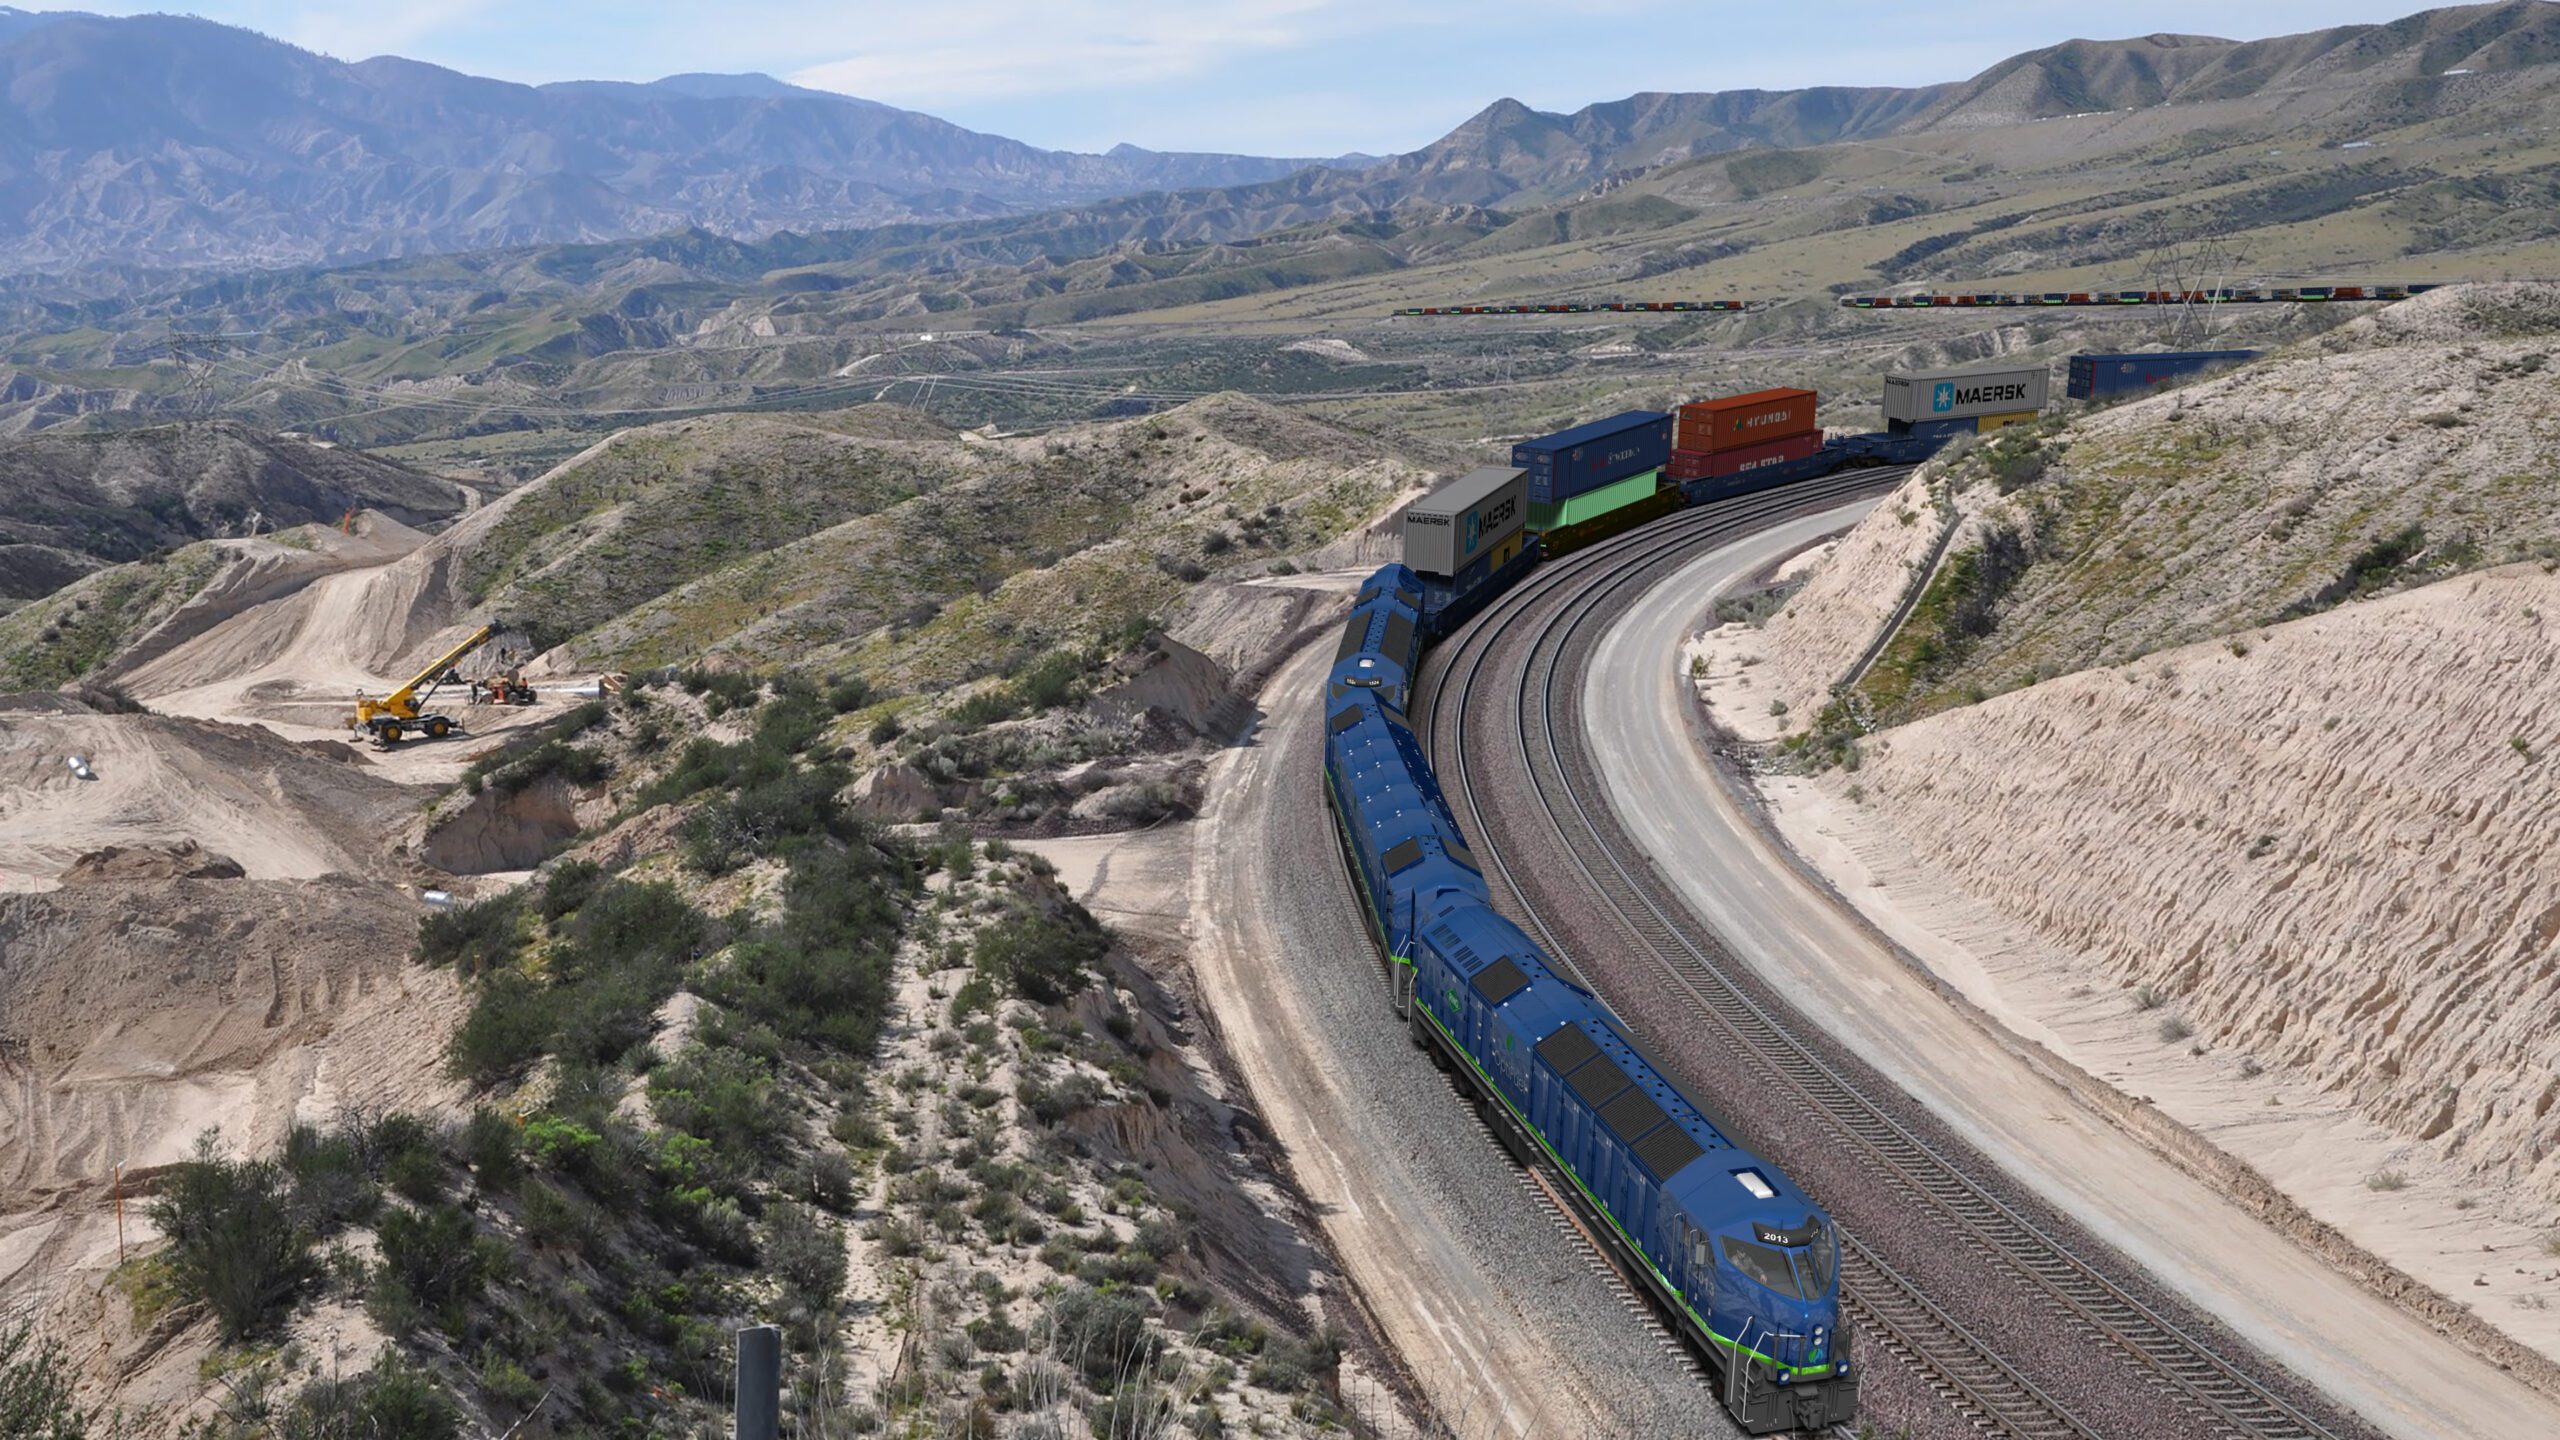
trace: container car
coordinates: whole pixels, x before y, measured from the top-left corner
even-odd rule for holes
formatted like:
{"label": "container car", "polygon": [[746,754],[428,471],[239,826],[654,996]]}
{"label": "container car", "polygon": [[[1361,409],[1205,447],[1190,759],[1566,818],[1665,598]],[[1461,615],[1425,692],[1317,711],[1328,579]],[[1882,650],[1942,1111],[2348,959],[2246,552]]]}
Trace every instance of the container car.
{"label": "container car", "polygon": [[1609,485],[1551,504],[1529,506],[1528,529],[1543,534],[1596,519],[1626,506],[1650,499],[1656,494],[1664,474],[1662,470],[1648,470]]}
{"label": "container car", "polygon": [[1884,381],[1883,410],[1888,423],[1912,424],[1924,421],[1965,418],[2043,409],[2047,401],[2047,370],[2041,365],[1887,372]]}
{"label": "container car", "polygon": [[1818,431],[1780,437],[1711,453],[1676,449],[1664,473],[1673,480],[1682,481],[1723,478],[1766,466],[1789,464],[1820,453],[1824,441]]}
{"label": "container car", "polygon": [[1405,564],[1419,574],[1451,579],[1484,560],[1497,567],[1516,553],[1529,499],[1526,474],[1518,468],[1481,467],[1412,503],[1405,512],[1402,532]]}

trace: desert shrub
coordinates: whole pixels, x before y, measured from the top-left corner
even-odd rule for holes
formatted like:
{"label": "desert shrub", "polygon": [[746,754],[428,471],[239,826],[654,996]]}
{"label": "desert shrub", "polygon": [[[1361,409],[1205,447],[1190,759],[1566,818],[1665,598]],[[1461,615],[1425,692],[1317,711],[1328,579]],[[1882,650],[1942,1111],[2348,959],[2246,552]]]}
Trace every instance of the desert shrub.
{"label": "desert shrub", "polygon": [[774,855],[839,827],[844,814],[839,793],[849,781],[842,768],[830,765],[808,770],[793,770],[704,805],[684,824],[685,858],[690,866],[709,874],[724,874],[756,858]]}
{"label": "desert shrub", "polygon": [[2167,1044],[2188,1039],[2193,1033],[2192,1026],[2182,1018],[2172,1015],[2161,1020],[2157,1028],[2161,1040]]}
{"label": "desert shrub", "polygon": [[902,922],[904,900],[915,888],[915,878],[900,857],[867,838],[841,848],[813,849],[795,856],[784,886],[784,919],[738,944],[729,964],[703,982],[706,994],[744,1020],[766,1026],[788,1042],[826,1046],[849,1053],[868,1053],[888,1004],[890,970]]}
{"label": "desert shrub", "polygon": [[0,1321],[0,1434],[25,1440],[88,1440],[90,1415],[75,1399],[76,1377],[57,1343],[37,1335],[29,1321]]}
{"label": "desert shrub", "polygon": [[764,1252],[765,1268],[781,1281],[789,1297],[814,1312],[831,1307],[840,1295],[849,1273],[845,1246],[836,1231],[807,1207],[783,1200],[769,1207]]}
{"label": "desert shrub", "polygon": [[2369,1190],[2380,1192],[2395,1192],[2406,1188],[2409,1182],[2405,1173],[2399,1170],[2386,1168],[2369,1174],[2365,1182]]}
{"label": "desert shrub", "polygon": [[967,697],[951,709],[948,718],[953,726],[962,730],[973,730],[1013,718],[1021,712],[1020,700],[1009,687],[997,686]]}
{"label": "desert shrub", "polygon": [[504,972],[480,988],[471,1012],[457,1029],[449,1047],[449,1067],[456,1076],[483,1088],[514,1077],[545,1052],[555,1024],[545,986],[517,974]]}
{"label": "desert shrub", "polygon": [[768,1064],[730,1048],[695,1044],[650,1074],[649,1093],[658,1118],[669,1127],[707,1142],[714,1153],[742,1173],[752,1170],[790,1128],[790,1118],[780,1109],[778,1088]]}
{"label": "desert shrub", "polygon": [[296,1397],[274,1432],[278,1440],[455,1440],[461,1431],[454,1406],[425,1373],[393,1350],[364,1375],[348,1379],[324,1378],[312,1382]]}
{"label": "desert shrub", "polygon": [[439,1203],[414,1210],[394,1208],[384,1215],[376,1231],[381,1252],[380,1277],[402,1287],[417,1304],[431,1314],[441,1315],[478,1297],[486,1279],[485,1265],[471,1216],[456,1206]]}
{"label": "desert shrub", "polygon": [[740,708],[753,702],[759,687],[755,676],[747,672],[726,670],[717,671],[694,668],[680,672],[676,679],[683,689],[704,699],[707,712],[715,718],[734,708]]}
{"label": "desert shrub", "polygon": [[862,676],[854,675],[835,679],[828,688],[825,697],[829,708],[840,714],[863,708],[874,700],[874,690]]}
{"label": "desert shrub", "polygon": [[850,1161],[841,1152],[822,1149],[808,1158],[801,1170],[801,1188],[811,1202],[831,1212],[842,1214],[851,1210],[856,1200],[856,1177]]}
{"label": "desert shrub", "polygon": [[1159,1341],[1150,1329],[1145,1302],[1123,1289],[1106,1293],[1081,1282],[1060,1293],[1052,1303],[1047,1318],[1051,1351],[1060,1359],[1078,1367],[1097,1390],[1109,1391],[1127,1376],[1143,1373],[1151,1363]]}
{"label": "desert shrub", "polygon": [[1088,968],[1108,950],[1108,936],[1083,908],[1069,904],[1056,914],[1023,906],[980,931],[974,943],[973,961],[980,971],[1000,978],[1025,998],[1041,1004],[1060,1004],[1085,988]]}
{"label": "desert shrub", "polygon": [[201,1137],[191,1158],[172,1167],[163,1188],[148,1207],[149,1216],[168,1242],[167,1259],[177,1288],[212,1311],[225,1342],[235,1342],[269,1327],[314,1274],[310,1232],[295,1218],[291,1175],[277,1162],[224,1159],[210,1133]]}
{"label": "desert shrub", "polygon": [[373,1171],[354,1136],[343,1130],[334,1133],[299,1123],[289,1128],[279,1161],[290,1178],[294,1220],[312,1235],[324,1234],[347,1223],[367,1219],[377,1210],[380,1198]]}
{"label": "desert shrub", "polygon": [[483,1106],[475,1108],[462,1130],[462,1156],[483,1189],[494,1191],[510,1190],[522,1173],[518,1126],[503,1113]]}
{"label": "desert shrub", "polygon": [[537,908],[546,921],[557,921],[579,909],[596,891],[603,879],[604,871],[594,862],[582,859],[570,859],[553,866],[546,876]]}
{"label": "desert shrub", "polygon": [[476,977],[512,962],[522,941],[522,909],[520,896],[512,891],[492,898],[428,913],[421,925],[415,955],[418,962],[433,966],[453,965]]}

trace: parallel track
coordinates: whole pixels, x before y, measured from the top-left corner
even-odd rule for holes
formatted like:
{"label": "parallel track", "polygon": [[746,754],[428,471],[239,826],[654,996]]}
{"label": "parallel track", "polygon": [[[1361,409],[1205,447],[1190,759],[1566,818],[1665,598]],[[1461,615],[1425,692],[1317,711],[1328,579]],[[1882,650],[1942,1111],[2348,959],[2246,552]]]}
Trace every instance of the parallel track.
{"label": "parallel track", "polygon": [[[1486,824],[1482,796],[1497,787],[1533,797],[1557,841],[1540,858],[1563,857],[1626,932],[1630,954],[1650,960],[1735,1047],[1757,1059],[1777,1090],[1912,1208],[2068,1317],[2076,1331],[2127,1358],[2201,1434],[2286,1440],[2338,1440],[2336,1432],[2220,1357],[2211,1342],[2187,1333],[1900,1121],[1804,1037],[1804,1022],[1755,996],[1720,949],[1697,940],[1698,925],[1609,813],[1580,726],[1582,680],[1590,654],[1614,613],[1690,557],[1786,518],[1830,507],[1908,472],[1854,473],[1682,514],[1539,571],[1460,633],[1418,710],[1430,717],[1434,756],[1458,761],[1443,770],[1480,854],[1515,896],[1523,923],[1590,988],[1557,927],[1540,914]],[[1851,1316],[1871,1357],[1879,1350],[1898,1359],[1981,1430],[2028,1440],[2093,1440],[2099,1432],[1983,1342],[1866,1242],[1844,1230],[1844,1272]],[[1528,659],[1515,697],[1519,739],[1530,770],[1525,786],[1488,772],[1494,747],[1469,740],[1468,718],[1481,694],[1502,681],[1492,658],[1526,635]]]}

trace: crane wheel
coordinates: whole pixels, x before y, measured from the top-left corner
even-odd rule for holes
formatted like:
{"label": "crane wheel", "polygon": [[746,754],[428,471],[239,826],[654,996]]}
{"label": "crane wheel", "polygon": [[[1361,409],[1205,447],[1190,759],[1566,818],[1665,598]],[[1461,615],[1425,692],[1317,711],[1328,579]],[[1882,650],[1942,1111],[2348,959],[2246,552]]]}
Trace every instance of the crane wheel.
{"label": "crane wheel", "polygon": [[379,727],[377,734],[381,742],[386,745],[397,744],[403,737],[402,727],[396,722],[386,722]]}
{"label": "crane wheel", "polygon": [[429,737],[439,739],[444,738],[450,733],[451,727],[449,722],[440,716],[429,720],[426,724],[426,731]]}

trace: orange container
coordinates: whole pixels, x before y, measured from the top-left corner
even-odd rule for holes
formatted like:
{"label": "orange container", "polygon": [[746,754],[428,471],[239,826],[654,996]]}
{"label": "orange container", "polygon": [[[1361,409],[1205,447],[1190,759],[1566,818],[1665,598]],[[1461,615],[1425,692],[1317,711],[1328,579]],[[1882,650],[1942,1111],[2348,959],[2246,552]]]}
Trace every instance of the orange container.
{"label": "orange container", "polygon": [[1803,389],[1770,389],[1746,394],[1683,404],[1678,408],[1673,449],[1703,454],[1754,445],[1816,432],[1817,393]]}

